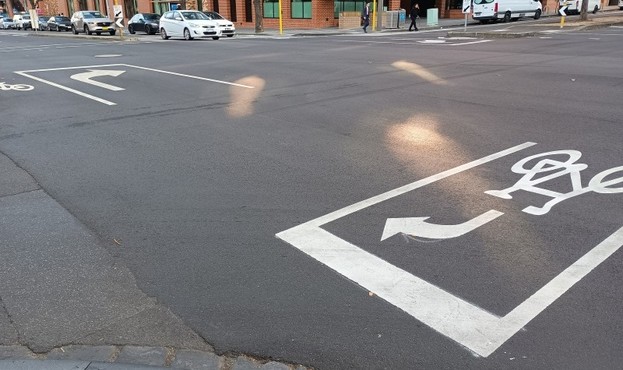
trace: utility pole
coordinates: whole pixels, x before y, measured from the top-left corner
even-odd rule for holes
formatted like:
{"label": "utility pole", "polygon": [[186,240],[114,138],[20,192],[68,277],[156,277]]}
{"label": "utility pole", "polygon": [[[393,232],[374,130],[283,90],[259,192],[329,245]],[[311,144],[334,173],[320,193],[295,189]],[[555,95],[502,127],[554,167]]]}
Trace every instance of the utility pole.
{"label": "utility pole", "polygon": [[585,21],[587,20],[588,6],[588,0],[582,0],[581,6],[580,17],[580,21]]}

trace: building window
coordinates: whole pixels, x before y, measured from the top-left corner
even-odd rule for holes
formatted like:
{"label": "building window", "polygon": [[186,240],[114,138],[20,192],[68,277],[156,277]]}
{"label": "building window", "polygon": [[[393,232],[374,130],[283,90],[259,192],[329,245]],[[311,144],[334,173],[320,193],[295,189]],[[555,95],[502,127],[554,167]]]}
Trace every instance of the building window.
{"label": "building window", "polygon": [[279,0],[264,0],[263,9],[263,17],[266,18],[279,18]]}
{"label": "building window", "polygon": [[339,18],[339,13],[344,12],[356,12],[360,13],[365,5],[365,0],[334,0],[334,18],[337,19]]}
{"label": "building window", "polygon": [[446,9],[462,9],[463,1],[461,0],[448,0],[446,4]]}
{"label": "building window", "polygon": [[312,19],[312,4],[311,0],[292,0],[291,5],[291,17],[294,19]]}

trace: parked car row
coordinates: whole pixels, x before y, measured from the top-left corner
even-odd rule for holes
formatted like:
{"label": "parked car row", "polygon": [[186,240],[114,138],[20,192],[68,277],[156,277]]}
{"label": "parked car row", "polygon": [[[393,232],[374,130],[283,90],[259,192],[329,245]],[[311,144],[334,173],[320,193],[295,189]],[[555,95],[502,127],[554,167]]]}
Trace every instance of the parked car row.
{"label": "parked car row", "polygon": [[[128,33],[144,32],[149,35],[158,34],[165,40],[174,37],[180,37],[189,40],[196,38],[210,38],[217,40],[221,37],[233,37],[236,32],[234,24],[217,13],[209,11],[203,12],[195,10],[175,10],[166,12],[161,16],[154,13],[138,13],[128,21]],[[38,30],[45,31],[71,31],[75,34],[82,33],[90,35],[94,33],[98,35],[105,33],[115,36],[116,30],[115,23],[98,11],[77,11],[72,15],[71,19],[65,16],[38,16]],[[30,16],[26,14],[19,14],[12,19],[7,16],[0,18],[0,29],[25,29],[32,28]]]}
{"label": "parked car row", "polygon": [[[38,19],[38,30],[43,31],[47,30],[52,31],[60,31],[64,30],[67,31],[71,30],[71,21],[68,17],[62,16],[40,16]],[[15,29],[20,30],[33,29],[32,24],[29,16],[20,15],[20,19],[16,19],[16,15],[13,19],[7,16],[0,17],[0,29]]]}
{"label": "parked car row", "polygon": [[194,38],[211,38],[217,41],[221,36],[232,37],[235,35],[235,27],[233,23],[214,12],[202,12],[194,10],[172,10],[164,13],[160,19],[159,24],[159,29],[162,39],[168,39],[171,37],[182,37],[186,40],[191,40]]}
{"label": "parked car row", "polygon": [[19,30],[24,29],[24,30],[32,28],[31,19],[29,14],[15,14],[11,19],[8,15],[4,15],[0,17],[0,29],[17,29]]}

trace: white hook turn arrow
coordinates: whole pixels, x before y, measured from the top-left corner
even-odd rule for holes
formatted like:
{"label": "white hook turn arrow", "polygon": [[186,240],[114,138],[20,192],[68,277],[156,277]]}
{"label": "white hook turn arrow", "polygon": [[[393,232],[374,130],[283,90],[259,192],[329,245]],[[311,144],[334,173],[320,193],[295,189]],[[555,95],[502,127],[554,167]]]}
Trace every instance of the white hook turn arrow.
{"label": "white hook turn arrow", "polygon": [[453,225],[444,225],[434,224],[426,222],[429,217],[397,218],[388,218],[385,225],[381,241],[399,233],[402,233],[414,236],[432,239],[443,239],[454,238],[465,234],[489,222],[504,214],[494,210],[490,210],[464,223]]}
{"label": "white hook turn arrow", "polygon": [[89,70],[89,72],[85,72],[72,75],[71,78],[72,79],[103,88],[114,91],[121,91],[126,89],[119,87],[101,82],[90,80],[95,77],[106,76],[116,77],[120,75],[126,71],[118,70]]}

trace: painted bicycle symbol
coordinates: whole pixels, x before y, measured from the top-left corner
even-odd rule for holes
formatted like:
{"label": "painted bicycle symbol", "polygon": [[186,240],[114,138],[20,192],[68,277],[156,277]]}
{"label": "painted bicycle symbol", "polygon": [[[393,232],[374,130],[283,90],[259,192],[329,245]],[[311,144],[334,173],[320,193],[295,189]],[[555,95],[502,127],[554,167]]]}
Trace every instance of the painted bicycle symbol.
{"label": "painted bicycle symbol", "polygon": [[11,91],[9,90],[18,91],[29,91],[34,89],[35,88],[31,85],[23,84],[15,84],[11,85],[4,82],[0,82],[0,91]]}
{"label": "painted bicycle symbol", "polygon": [[[530,156],[521,160],[511,167],[512,172],[524,175],[512,186],[502,190],[489,190],[484,193],[505,199],[512,199],[511,193],[521,190],[553,198],[541,207],[531,206],[524,208],[523,212],[535,215],[545,215],[557,204],[565,200],[590,192],[605,194],[623,193],[623,187],[615,187],[623,183],[623,176],[615,177],[610,175],[623,172],[623,166],[616,167],[602,171],[593,177],[586,186],[582,186],[581,172],[589,166],[583,163],[576,163],[582,155],[578,150],[558,150]],[[569,175],[571,190],[566,193],[544,187],[536,186]],[[551,158],[559,155],[568,156],[567,160],[561,161]],[[532,167],[527,165],[533,163]]]}

